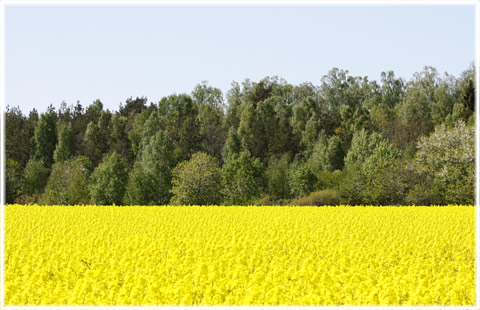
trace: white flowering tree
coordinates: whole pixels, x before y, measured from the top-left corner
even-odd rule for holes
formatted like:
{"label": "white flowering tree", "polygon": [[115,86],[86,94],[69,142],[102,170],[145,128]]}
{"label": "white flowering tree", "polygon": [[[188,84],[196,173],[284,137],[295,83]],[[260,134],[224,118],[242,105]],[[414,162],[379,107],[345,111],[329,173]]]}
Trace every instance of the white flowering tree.
{"label": "white flowering tree", "polygon": [[452,204],[474,204],[475,185],[475,134],[473,126],[467,126],[463,121],[459,121],[454,127],[450,129],[443,125],[438,126],[430,136],[422,138],[418,143],[418,150],[416,154],[415,159],[417,170],[434,188],[430,189],[432,193],[436,193],[441,199],[434,199],[437,201]]}

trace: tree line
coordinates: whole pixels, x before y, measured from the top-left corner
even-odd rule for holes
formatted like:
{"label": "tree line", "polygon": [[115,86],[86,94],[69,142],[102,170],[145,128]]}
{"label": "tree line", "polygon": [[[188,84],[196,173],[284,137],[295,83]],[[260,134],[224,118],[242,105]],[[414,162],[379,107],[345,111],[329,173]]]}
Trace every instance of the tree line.
{"label": "tree line", "polygon": [[396,205],[474,204],[475,138],[474,132],[475,88],[474,65],[457,77],[446,74],[441,76],[434,67],[426,67],[408,80],[396,77],[392,71],[382,72],[380,82],[350,75],[347,71],[334,68],[322,77],[320,85],[309,83],[293,85],[277,77],[267,77],[257,82],[247,79],[241,83],[233,82],[227,94],[205,82],[198,84],[190,94],[174,94],[150,104],[145,97],[130,98],[115,111],[106,110],[99,99],[85,108],[79,102],[68,105],[63,101],[58,109],[50,105],[46,112],[40,114],[34,109],[25,116],[18,107],[7,107],[5,112],[5,186],[7,203],[130,205],[200,204],[251,205],[321,205],[325,204]]}

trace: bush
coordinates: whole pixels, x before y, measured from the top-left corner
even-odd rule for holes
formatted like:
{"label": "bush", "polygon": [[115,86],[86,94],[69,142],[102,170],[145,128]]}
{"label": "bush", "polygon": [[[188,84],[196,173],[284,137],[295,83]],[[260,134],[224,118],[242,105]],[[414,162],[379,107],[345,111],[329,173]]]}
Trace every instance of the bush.
{"label": "bush", "polygon": [[24,194],[16,198],[15,201],[16,204],[26,205],[30,205],[39,204],[42,200],[41,194],[34,194],[30,195]]}
{"label": "bush", "polygon": [[325,189],[327,190],[322,190],[310,193],[309,195],[305,196],[295,199],[291,200],[289,204],[291,205],[306,206],[314,206],[335,205],[339,205],[339,199],[338,195],[336,191],[332,189]]}
{"label": "bush", "polygon": [[274,206],[283,205],[285,204],[285,200],[276,198],[276,197],[270,195],[266,195],[257,200],[254,204],[254,205],[259,206]]}

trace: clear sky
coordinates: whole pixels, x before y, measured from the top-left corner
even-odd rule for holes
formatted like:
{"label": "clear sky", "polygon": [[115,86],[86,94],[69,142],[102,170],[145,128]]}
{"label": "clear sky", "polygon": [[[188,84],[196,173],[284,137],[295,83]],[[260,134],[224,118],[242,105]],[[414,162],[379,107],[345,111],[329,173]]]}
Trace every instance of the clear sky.
{"label": "clear sky", "polygon": [[334,67],[349,70],[350,74],[378,80],[382,71],[393,70],[397,76],[409,79],[426,65],[435,66],[442,74],[446,72],[457,76],[474,61],[475,35],[474,6],[17,6],[9,5],[6,9],[6,35],[5,39],[6,59],[6,104],[12,106],[19,106],[25,114],[34,107],[42,113],[50,103],[58,108],[61,102],[74,103],[78,100],[86,107],[99,98],[107,109],[114,110],[129,97],[146,96],[150,102],[158,102],[162,97],[175,93],[190,93],[196,84],[204,80],[226,93],[232,81],[242,82],[246,77],[256,81],[266,76],[279,76],[294,84],[309,81],[319,86],[321,77]]}

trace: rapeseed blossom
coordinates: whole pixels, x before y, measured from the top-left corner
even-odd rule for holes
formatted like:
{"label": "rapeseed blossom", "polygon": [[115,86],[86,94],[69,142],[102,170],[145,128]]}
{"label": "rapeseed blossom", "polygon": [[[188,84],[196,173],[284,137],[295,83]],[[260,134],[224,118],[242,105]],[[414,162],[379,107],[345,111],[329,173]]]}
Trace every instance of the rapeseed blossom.
{"label": "rapeseed blossom", "polygon": [[421,207],[278,207],[160,206],[156,207],[80,206],[36,206],[6,205],[5,269],[5,300],[7,305],[471,305],[475,304],[475,225],[474,206]]}

